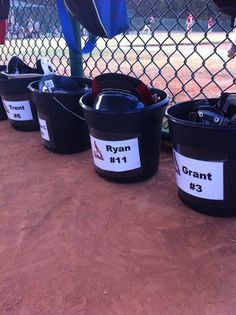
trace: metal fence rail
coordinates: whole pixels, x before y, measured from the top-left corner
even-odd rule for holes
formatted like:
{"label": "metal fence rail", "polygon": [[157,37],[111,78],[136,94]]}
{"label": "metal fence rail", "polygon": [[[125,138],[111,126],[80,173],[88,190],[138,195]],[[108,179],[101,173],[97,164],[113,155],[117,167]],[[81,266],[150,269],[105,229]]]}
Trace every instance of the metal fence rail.
{"label": "metal fence rail", "polygon": [[[130,29],[124,34],[116,36],[113,40],[102,39],[98,40],[96,49],[89,55],[83,55],[83,72],[85,76],[92,78],[101,73],[108,72],[119,72],[138,77],[146,83],[159,88],[166,90],[170,96],[172,102],[204,97],[218,97],[221,91],[234,91],[235,65],[236,60],[227,58],[227,50],[235,35],[230,26],[230,18],[221,14],[210,0],[127,0],[130,22]],[[17,55],[31,66],[42,56],[49,56],[52,62],[56,66],[58,73],[71,75],[71,67],[76,67],[76,63],[71,64],[71,55],[61,33],[60,24],[58,18],[55,1],[51,0],[44,1],[34,0],[22,1],[12,0],[10,13],[8,38],[4,46],[0,46],[1,64],[6,64],[12,55]],[[190,12],[195,18],[195,22],[187,33],[186,24],[186,19]],[[82,46],[87,37],[86,30],[81,28]],[[208,20],[210,16],[213,20],[213,24],[208,28]],[[150,17],[154,19],[150,22]]]}

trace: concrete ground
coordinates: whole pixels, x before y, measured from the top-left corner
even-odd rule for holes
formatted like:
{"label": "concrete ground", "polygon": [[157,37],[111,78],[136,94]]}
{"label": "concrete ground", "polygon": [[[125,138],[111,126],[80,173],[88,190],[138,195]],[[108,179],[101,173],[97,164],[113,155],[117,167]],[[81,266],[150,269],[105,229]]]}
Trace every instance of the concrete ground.
{"label": "concrete ground", "polygon": [[206,216],[190,209],[181,202],[176,194],[176,186],[171,154],[168,150],[162,148],[159,169],[155,176],[144,182],[132,184],[119,184],[111,183],[101,178],[95,173],[90,150],[85,152],[71,155],[59,155],[46,150],[42,144],[39,132],[22,132],[14,130],[7,121],[0,121],[0,178],[0,314],[21,315],[211,315],[234,315],[236,306],[236,222],[234,218],[218,218]]}

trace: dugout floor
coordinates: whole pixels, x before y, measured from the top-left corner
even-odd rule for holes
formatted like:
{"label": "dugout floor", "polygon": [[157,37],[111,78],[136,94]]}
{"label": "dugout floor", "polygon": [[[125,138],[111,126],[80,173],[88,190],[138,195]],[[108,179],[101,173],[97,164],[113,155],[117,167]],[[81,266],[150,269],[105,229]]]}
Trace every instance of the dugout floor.
{"label": "dugout floor", "polygon": [[95,174],[90,151],[71,155],[60,155],[47,151],[42,145],[39,132],[22,132],[14,130],[7,121],[1,121],[0,126],[0,172],[1,176],[0,223],[0,314],[21,315],[191,315],[235,315],[236,301],[236,219],[209,217],[193,211],[186,207],[177,197],[173,166],[170,152],[162,149],[158,173],[147,181],[134,184],[115,184],[106,181]]}

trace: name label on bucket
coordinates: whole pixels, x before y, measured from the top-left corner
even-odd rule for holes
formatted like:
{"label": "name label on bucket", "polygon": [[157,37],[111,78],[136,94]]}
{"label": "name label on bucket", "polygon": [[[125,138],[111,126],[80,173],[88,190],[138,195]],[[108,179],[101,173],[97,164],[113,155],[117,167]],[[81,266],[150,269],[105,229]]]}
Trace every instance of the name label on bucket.
{"label": "name label on bucket", "polygon": [[50,139],[47,125],[46,120],[39,118],[38,117],[39,121],[40,129],[41,137],[46,140],[49,141],[50,141]]}
{"label": "name label on bucket", "polygon": [[186,157],[173,150],[173,157],[175,166],[177,186],[182,190],[191,195],[201,198],[212,200],[224,200],[224,179],[223,162],[206,161],[198,160]]}
{"label": "name label on bucket", "polygon": [[112,141],[108,141],[97,139],[90,135],[91,146],[93,155],[94,164],[100,169],[109,171],[118,172],[133,170],[141,167],[140,155],[139,150],[138,138],[134,138],[126,140]]}
{"label": "name label on bucket", "polygon": [[26,121],[33,120],[30,104],[31,103],[27,100],[19,101],[12,101],[2,100],[4,105],[5,110],[9,119],[17,121]]}

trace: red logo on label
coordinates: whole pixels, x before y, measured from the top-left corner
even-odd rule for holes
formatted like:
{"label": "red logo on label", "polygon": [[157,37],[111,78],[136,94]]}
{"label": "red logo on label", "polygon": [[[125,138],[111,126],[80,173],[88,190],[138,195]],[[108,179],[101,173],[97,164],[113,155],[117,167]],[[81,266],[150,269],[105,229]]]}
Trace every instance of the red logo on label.
{"label": "red logo on label", "polygon": [[94,156],[99,159],[102,160],[104,160],[103,156],[96,143],[96,141],[94,141],[94,146],[96,150],[92,151],[94,152]]}

